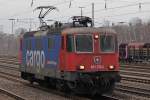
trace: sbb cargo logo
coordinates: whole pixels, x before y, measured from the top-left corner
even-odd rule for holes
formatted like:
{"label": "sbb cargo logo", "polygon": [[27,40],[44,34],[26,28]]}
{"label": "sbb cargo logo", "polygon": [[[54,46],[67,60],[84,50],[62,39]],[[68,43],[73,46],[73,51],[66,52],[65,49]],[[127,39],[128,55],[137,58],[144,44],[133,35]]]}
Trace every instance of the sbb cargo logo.
{"label": "sbb cargo logo", "polygon": [[26,62],[27,66],[35,66],[41,68],[39,67],[44,68],[45,64],[45,56],[44,51],[34,50],[36,51],[29,50],[31,51],[27,50],[26,55]]}

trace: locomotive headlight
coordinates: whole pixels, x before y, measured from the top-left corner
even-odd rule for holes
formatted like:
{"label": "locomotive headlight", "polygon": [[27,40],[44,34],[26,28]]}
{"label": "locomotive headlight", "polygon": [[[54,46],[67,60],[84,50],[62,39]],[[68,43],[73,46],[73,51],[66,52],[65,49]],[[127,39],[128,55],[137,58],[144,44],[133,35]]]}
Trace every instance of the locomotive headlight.
{"label": "locomotive headlight", "polygon": [[80,70],[84,70],[85,68],[85,66],[81,65],[79,67]]}
{"label": "locomotive headlight", "polygon": [[110,71],[111,70],[115,69],[115,66],[111,65],[109,67]]}
{"label": "locomotive headlight", "polygon": [[97,35],[95,35],[94,38],[97,39],[100,37]]}

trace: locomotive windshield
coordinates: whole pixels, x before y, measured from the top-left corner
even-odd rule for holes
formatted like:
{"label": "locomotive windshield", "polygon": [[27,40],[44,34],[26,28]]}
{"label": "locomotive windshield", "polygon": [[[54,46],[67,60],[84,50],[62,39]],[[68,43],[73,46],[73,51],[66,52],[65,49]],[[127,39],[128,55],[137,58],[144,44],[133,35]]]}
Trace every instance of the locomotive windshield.
{"label": "locomotive windshield", "polygon": [[115,38],[112,36],[111,36],[104,35],[100,36],[100,48],[102,52],[114,52],[115,50]]}
{"label": "locomotive windshield", "polygon": [[79,52],[93,52],[93,44],[92,35],[76,35],[75,39],[76,47],[76,51]]}

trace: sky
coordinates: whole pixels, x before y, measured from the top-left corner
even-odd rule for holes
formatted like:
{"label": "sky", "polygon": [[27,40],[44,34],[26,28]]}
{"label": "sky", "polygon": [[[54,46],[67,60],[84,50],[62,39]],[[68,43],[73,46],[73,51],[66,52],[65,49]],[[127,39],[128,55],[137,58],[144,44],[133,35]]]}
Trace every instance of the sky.
{"label": "sky", "polygon": [[[83,15],[91,17],[92,15],[92,3],[94,3],[94,8],[95,14],[94,12],[95,21],[95,25],[98,26],[102,26],[104,22],[104,21],[108,21],[110,24],[113,23],[125,22],[128,23],[132,19],[138,17],[145,21],[150,19],[150,0],[71,0],[71,7],[70,4],[70,0],[33,0],[33,4],[31,7],[31,4],[32,0],[0,0],[0,13],[1,11],[0,18],[0,31],[2,31],[6,33],[12,33],[12,20],[8,20],[11,19],[17,19],[13,21],[13,33],[15,33],[15,30],[19,28],[26,28],[28,31],[30,27],[32,30],[36,30],[39,26],[39,22],[38,17],[39,11],[34,9],[39,6],[54,6],[58,8],[58,11],[53,11],[46,16],[45,20],[56,20],[64,22],[69,22],[71,16],[79,16],[81,13],[81,9],[78,7],[84,7],[83,10]],[[141,7],[139,7],[139,3],[141,3]],[[48,24],[49,24],[53,22],[48,22]]]}

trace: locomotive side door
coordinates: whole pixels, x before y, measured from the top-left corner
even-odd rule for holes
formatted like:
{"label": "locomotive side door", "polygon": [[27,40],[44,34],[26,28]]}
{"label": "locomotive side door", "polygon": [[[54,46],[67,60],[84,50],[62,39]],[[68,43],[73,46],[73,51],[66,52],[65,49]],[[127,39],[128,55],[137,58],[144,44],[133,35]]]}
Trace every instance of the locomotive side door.
{"label": "locomotive side door", "polygon": [[72,60],[69,58],[73,58],[74,50],[74,35],[72,34],[67,34],[64,36],[62,36],[61,48],[60,59],[60,70],[63,71],[68,71],[71,67],[70,62],[71,64],[70,60]]}

